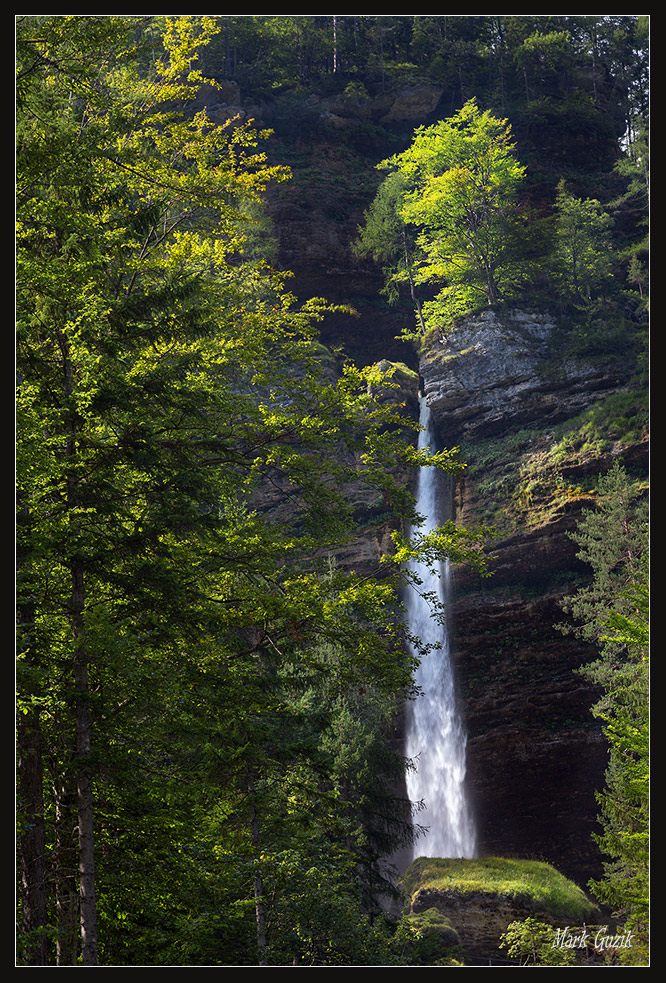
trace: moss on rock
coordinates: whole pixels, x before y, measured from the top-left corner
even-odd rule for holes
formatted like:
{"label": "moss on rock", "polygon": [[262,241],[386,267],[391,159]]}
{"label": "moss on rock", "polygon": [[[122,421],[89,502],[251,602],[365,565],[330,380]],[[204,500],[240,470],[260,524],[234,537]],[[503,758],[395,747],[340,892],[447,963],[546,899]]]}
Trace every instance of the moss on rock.
{"label": "moss on rock", "polygon": [[402,878],[403,889],[412,906],[418,893],[425,891],[444,894],[502,896],[533,910],[573,919],[589,919],[598,914],[596,907],[579,887],[549,864],[538,861],[491,857],[480,859],[436,858],[420,857],[410,866]]}

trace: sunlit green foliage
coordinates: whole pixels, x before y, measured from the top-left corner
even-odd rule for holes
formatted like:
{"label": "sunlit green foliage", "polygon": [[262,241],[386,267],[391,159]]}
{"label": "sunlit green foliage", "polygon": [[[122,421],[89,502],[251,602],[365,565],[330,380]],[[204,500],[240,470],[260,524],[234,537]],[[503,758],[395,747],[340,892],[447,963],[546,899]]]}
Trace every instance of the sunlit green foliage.
{"label": "sunlit green foliage", "polygon": [[428,285],[431,298],[417,305],[421,332],[439,331],[445,334],[456,317],[516,293],[529,270],[527,213],[519,210],[518,190],[526,169],[517,161],[509,122],[493,116],[489,111],[480,111],[475,98],[468,100],[457,114],[432,126],[417,128],[410,148],[377,165],[389,173],[368,213],[360,241],[363,248],[383,263],[392,258],[387,279],[389,285],[408,280],[415,298],[414,285]]}
{"label": "sunlit green foliage", "polygon": [[[247,237],[267,184],[288,177],[256,148],[265,135],[236,120],[220,125],[188,109],[203,80],[196,57],[221,24],[208,18],[153,19],[73,17],[19,19],[17,398],[19,712],[22,958],[35,964],[337,962],[357,958],[373,935],[381,856],[411,837],[409,814],[390,786],[402,759],[379,753],[380,736],[412,683],[399,608],[402,570],[394,561],[379,581],[336,566],[334,554],[354,540],[365,518],[351,491],[397,523],[413,519],[412,497],[391,469],[420,463],[397,411],[371,394],[385,372],[348,366],[333,380],[316,335],[324,302],[296,303]],[[376,764],[372,777],[360,767],[364,734]],[[82,942],[74,929],[81,904]]]}
{"label": "sunlit green foliage", "polygon": [[521,965],[554,965],[559,966],[570,965],[575,962],[575,954],[574,950],[556,945],[556,931],[554,927],[535,918],[529,917],[523,921],[515,921],[510,923],[502,937],[503,946],[510,957],[519,961]]}

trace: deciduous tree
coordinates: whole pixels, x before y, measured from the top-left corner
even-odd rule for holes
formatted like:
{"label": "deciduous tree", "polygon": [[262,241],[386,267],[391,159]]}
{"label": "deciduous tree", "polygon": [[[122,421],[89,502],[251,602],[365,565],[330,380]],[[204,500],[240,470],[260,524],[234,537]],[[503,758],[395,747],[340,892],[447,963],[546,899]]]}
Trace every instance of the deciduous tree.
{"label": "deciduous tree", "polygon": [[557,209],[555,242],[557,263],[556,273],[560,288],[565,295],[575,301],[590,301],[606,288],[610,276],[610,254],[608,233],[613,221],[611,216],[604,210],[598,200],[577,198],[568,192],[565,182],[561,181],[558,186],[556,204]]}
{"label": "deciduous tree", "polygon": [[423,305],[426,324],[440,327],[457,314],[464,313],[478,305],[496,303],[510,287],[519,284],[521,266],[518,242],[520,219],[518,191],[526,169],[517,161],[509,123],[479,109],[475,99],[470,99],[455,116],[428,127],[417,129],[411,147],[381,163],[380,168],[401,173],[409,186],[400,212],[402,220],[415,226],[421,255],[414,277],[415,282],[434,285],[438,290],[436,297]]}
{"label": "deciduous tree", "polygon": [[[158,964],[190,949],[198,902],[188,885],[192,870],[212,906],[222,897],[226,912],[209,920],[209,961],[222,963],[232,950],[236,914],[248,936],[248,904],[254,912],[254,960],[271,962],[285,953],[271,933],[271,917],[292,918],[298,906],[281,879],[288,843],[298,844],[296,862],[312,866],[314,843],[332,851],[321,863],[325,883],[335,885],[346,912],[357,889],[346,879],[356,860],[337,849],[345,811],[335,796],[335,769],[322,770],[314,712],[303,713],[293,681],[335,685],[343,692],[369,678],[380,693],[404,697],[412,684],[398,604],[402,573],[395,562],[381,581],[330,568],[331,557],[355,536],[360,517],[347,489],[363,486],[375,509],[396,521],[413,519],[413,500],[390,470],[397,462],[452,467],[452,459],[427,459],[403,440],[400,416],[372,396],[373,373],[350,367],[335,381],[324,368],[315,330],[325,304],[316,300],[298,306],[274,272],[244,252],[246,231],[267,183],[287,176],[256,150],[261,136],[237,120],[218,126],[190,106],[204,79],[195,67],[198,51],[216,29],[210,19],[181,17],[160,24],[160,52],[148,18],[47,17],[19,20],[17,395],[19,690],[23,885],[19,900],[27,934],[20,940],[26,961],[93,964],[144,959]],[[73,846],[59,836],[71,800],[75,803],[80,928],[55,955],[44,941],[60,932],[52,888]],[[48,856],[46,911],[37,879],[44,883],[43,842]],[[319,656],[327,643],[339,653],[334,667]],[[193,832],[193,821],[205,823],[206,835]],[[154,889],[144,878],[156,868]]]}

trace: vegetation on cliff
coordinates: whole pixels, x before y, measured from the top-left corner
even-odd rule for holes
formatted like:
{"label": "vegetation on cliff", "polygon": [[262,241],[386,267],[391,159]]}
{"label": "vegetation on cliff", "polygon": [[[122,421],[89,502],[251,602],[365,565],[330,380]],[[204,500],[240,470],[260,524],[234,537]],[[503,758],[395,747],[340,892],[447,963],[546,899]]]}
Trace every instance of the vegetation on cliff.
{"label": "vegetation on cliff", "polygon": [[419,857],[403,875],[402,882],[406,896],[413,902],[418,891],[447,892],[463,897],[467,894],[503,895],[536,910],[574,919],[590,919],[598,913],[596,907],[579,887],[546,863],[536,861],[489,857],[474,860],[454,858],[433,858]]}
{"label": "vegetation on cliff", "polygon": [[592,567],[592,581],[567,600],[565,607],[575,615],[575,632],[594,639],[600,657],[581,671],[601,687],[601,695],[593,713],[602,720],[610,749],[605,788],[599,791],[601,835],[595,836],[606,859],[603,877],[590,883],[599,901],[609,905],[625,929],[633,932],[636,940],[630,959],[647,962],[649,926],[649,550],[647,502],[623,469],[616,463],[600,483],[596,508],[586,510],[573,536],[580,548],[579,557]]}
{"label": "vegetation on cliff", "polygon": [[[466,103],[454,117],[417,130],[409,149],[377,165],[383,170],[397,170],[402,177],[405,189],[397,203],[397,221],[416,227],[415,244],[417,255],[408,268],[415,285],[440,284],[434,298],[418,305],[419,321],[423,321],[423,332],[446,331],[457,315],[464,314],[483,304],[494,304],[519,289],[522,279],[517,242],[527,234],[528,216],[518,210],[518,191],[526,170],[517,162],[509,122],[480,111],[474,98]],[[361,238],[362,244],[369,239],[367,224],[375,219],[376,211],[370,211]],[[405,263],[393,275],[398,281],[405,276]],[[373,240],[382,239],[375,230]]]}
{"label": "vegetation on cliff", "polygon": [[[575,505],[592,505],[599,478],[597,468],[600,463],[630,452],[646,440],[649,426],[648,390],[637,388],[608,397],[591,405],[580,413],[561,422],[542,427],[524,427],[509,433],[461,445],[461,455],[467,465],[465,473],[474,489],[471,506],[478,520],[490,525],[498,536],[508,536],[522,529],[537,528]],[[637,492],[646,487],[643,476],[639,474],[631,477]]]}
{"label": "vegetation on cliff", "polygon": [[[490,17],[236,15],[213,17],[18,15],[17,20],[17,600],[18,960],[21,965],[401,965],[419,933],[382,913],[381,896],[392,888],[384,860],[413,839],[410,807],[399,790],[405,764],[394,721],[413,684],[399,602],[405,574],[398,561],[418,548],[480,566],[480,537],[450,525],[425,542],[402,538],[415,507],[395,466],[459,467],[454,452],[424,458],[412,447],[410,422],[386,396],[385,369],[341,364],[321,347],[317,330],[332,306],[319,299],[296,300],[274,268],[282,229],[268,231],[266,199],[291,176],[285,160],[272,162],[267,147],[288,147],[295,159],[307,139],[323,136],[362,158],[362,193],[353,181],[357,200],[392,221],[366,251],[393,271],[401,262],[414,300],[421,258],[455,286],[454,314],[478,302],[479,269],[467,265],[456,282],[449,259],[433,255],[438,240],[424,198],[411,201],[428,240],[402,219],[407,185],[392,178],[373,207],[377,160],[403,154],[414,134],[411,119],[390,130],[383,98],[396,83],[435,86],[443,135],[464,118],[486,136],[510,118],[519,150],[499,184],[533,233],[553,264],[528,284],[531,298],[577,311],[581,334],[568,333],[564,344],[595,352],[620,334],[636,356],[647,310],[647,134],[645,21],[634,17]],[[644,903],[644,722],[614,692],[604,718],[615,758],[603,807],[609,817],[602,848],[617,862],[600,892],[610,904],[627,907],[627,886]],[[387,529],[398,549],[371,577],[343,567],[335,557],[371,525]],[[240,85],[250,105],[263,106],[278,130],[276,142],[223,99],[225,83]],[[583,217],[599,231],[573,255],[562,233]],[[632,609],[621,609],[611,629],[630,646]],[[346,209],[330,205],[330,168],[318,186],[333,223]],[[613,810],[617,788],[632,811],[631,827]],[[222,118],[201,108],[203,91],[220,100]],[[339,127],[348,110],[361,113],[359,125]],[[484,302],[499,299],[486,275]]]}
{"label": "vegetation on cliff", "polygon": [[[619,325],[632,329],[623,312],[623,295],[614,285],[613,217],[597,199],[578,197],[570,192],[563,177],[558,181],[549,212],[530,208],[524,189],[526,167],[518,162],[510,121],[480,111],[473,97],[453,116],[432,126],[417,128],[410,148],[376,165],[390,172],[365,215],[357,249],[383,263],[389,296],[397,284],[408,281],[417,316],[417,334],[421,344],[450,333],[460,319],[486,306],[496,306],[501,302],[530,304],[538,292],[541,302],[578,312],[592,346],[595,323],[603,317],[603,335]],[[642,300],[634,306],[637,317],[643,308],[643,280],[636,272],[637,253],[632,253],[630,263],[615,271],[622,277],[625,292],[637,282]],[[642,238],[636,250],[645,248]]]}

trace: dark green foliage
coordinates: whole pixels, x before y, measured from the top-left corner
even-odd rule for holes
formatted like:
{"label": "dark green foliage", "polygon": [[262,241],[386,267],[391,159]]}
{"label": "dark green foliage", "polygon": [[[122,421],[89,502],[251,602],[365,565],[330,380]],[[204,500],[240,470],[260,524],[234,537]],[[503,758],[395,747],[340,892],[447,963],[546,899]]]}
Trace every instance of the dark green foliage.
{"label": "dark green foliage", "polygon": [[605,863],[604,877],[590,885],[601,902],[609,906],[634,938],[631,953],[622,953],[622,961],[640,965],[649,961],[649,873],[650,869],[649,826],[650,785],[649,780],[650,742],[649,733],[649,594],[646,582],[629,591],[626,599],[631,606],[631,614],[612,613],[608,619],[609,642],[622,647],[634,671],[619,673],[608,688],[610,708],[597,714],[603,722],[611,753],[605,789],[597,795],[601,808],[602,834],[596,837],[603,854],[611,859]]}
{"label": "dark green foliage", "polygon": [[591,583],[565,602],[565,609],[572,614],[577,625],[576,632],[589,641],[599,646],[600,659],[585,670],[585,674],[604,685],[607,691],[622,684],[617,672],[633,672],[634,658],[629,664],[616,656],[623,649],[606,630],[609,614],[628,615],[634,609],[628,593],[637,586],[648,581],[648,508],[643,486],[633,481],[617,462],[599,482],[596,508],[587,510],[572,537],[580,547],[578,557],[591,567],[593,575]]}
{"label": "dark green foliage", "polygon": [[461,965],[463,961],[458,933],[452,927],[448,919],[434,908],[417,913],[403,916],[396,932],[394,946],[402,945],[402,961],[407,965],[425,966],[442,965]]}
{"label": "dark green foliage", "polygon": [[647,59],[647,18],[628,15],[584,16],[476,15],[318,15],[226,15],[220,18],[222,27],[204,57],[207,71],[218,79],[235,79],[244,91],[267,94],[300,87],[315,87],[321,92],[375,93],[416,76],[442,85],[447,98],[442,115],[453,113],[473,94],[500,112],[551,112],[550,125],[561,104],[586,119],[586,126],[609,126],[618,137],[623,135],[627,124],[645,111]]}
{"label": "dark green foliage", "polygon": [[577,620],[576,632],[597,643],[600,658],[580,671],[602,687],[602,696],[592,711],[602,720],[610,752],[605,788],[599,792],[601,834],[595,837],[606,859],[604,877],[590,884],[599,900],[610,907],[625,929],[634,932],[634,944],[622,960],[642,965],[648,958],[649,914],[649,617],[647,504],[622,467],[616,464],[600,482],[598,508],[587,512],[574,537],[581,547],[580,557],[592,567],[593,581],[570,599],[567,606]]}
{"label": "dark green foliage", "polygon": [[211,126],[205,114],[180,116],[171,106],[192,100],[202,80],[192,67],[198,48],[216,28],[207,18],[179,18],[161,25],[162,56],[140,70],[134,42],[155,26],[141,20],[64,17],[20,21],[21,120],[18,129],[18,649],[22,960],[39,964],[268,964],[298,961],[332,963],[370,956],[378,891],[385,889],[379,860],[411,837],[409,815],[392,785],[403,761],[381,743],[396,707],[412,687],[398,602],[403,576],[398,563],[387,564],[381,582],[335,566],[335,553],[353,541],[367,514],[349,489],[397,524],[413,518],[413,499],[389,469],[420,463],[397,413],[371,396],[384,371],[349,367],[333,381],[315,334],[323,303],[296,304],[244,234],[268,181],[286,176],[254,150],[260,137],[248,127]]}

